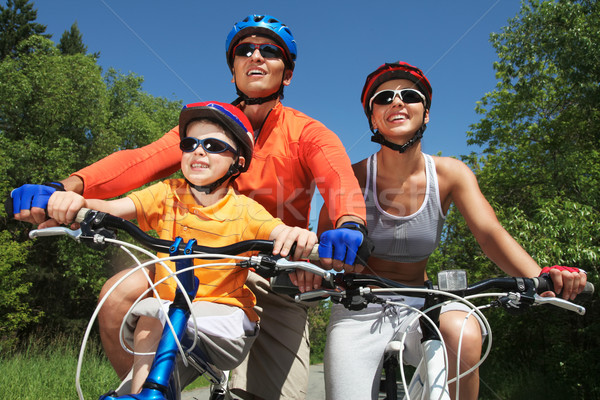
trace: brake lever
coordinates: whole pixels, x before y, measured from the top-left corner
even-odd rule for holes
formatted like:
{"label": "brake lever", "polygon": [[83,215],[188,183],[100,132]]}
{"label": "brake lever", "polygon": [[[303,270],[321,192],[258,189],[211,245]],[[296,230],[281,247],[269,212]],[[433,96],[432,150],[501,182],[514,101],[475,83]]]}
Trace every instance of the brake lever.
{"label": "brake lever", "polygon": [[75,240],[79,241],[80,237],[82,233],[81,229],[74,230],[64,227],[49,227],[51,228],[39,229],[34,229],[29,232],[29,238],[34,239],[39,237],[58,236],[68,236]]}
{"label": "brake lever", "polygon": [[535,300],[534,304],[542,304],[544,303],[549,304],[571,311],[578,313],[580,315],[585,315],[586,311],[585,307],[571,302],[567,300],[557,297],[543,297],[536,294],[535,296]]}
{"label": "brake lever", "polygon": [[325,297],[340,298],[342,297],[342,293],[331,289],[317,289],[302,293],[295,294],[295,301],[298,302],[306,301],[319,298]]}

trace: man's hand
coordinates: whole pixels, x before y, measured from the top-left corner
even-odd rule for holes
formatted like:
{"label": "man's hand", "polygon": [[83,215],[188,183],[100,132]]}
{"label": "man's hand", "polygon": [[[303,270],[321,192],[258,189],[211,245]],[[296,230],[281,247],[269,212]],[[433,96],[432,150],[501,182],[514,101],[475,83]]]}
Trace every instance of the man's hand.
{"label": "man's hand", "polygon": [[345,222],[336,229],[326,231],[321,234],[319,246],[319,254],[321,261],[321,266],[325,269],[333,269],[338,272],[343,270],[346,272],[361,272],[367,264],[367,261],[374,247],[372,242],[368,237],[366,228],[364,225],[354,222]]}
{"label": "man's hand", "polygon": [[56,190],[64,191],[64,186],[60,183],[53,182],[40,185],[27,184],[15,189],[11,193],[11,198],[4,204],[8,215],[13,214],[14,218],[18,220],[35,224],[42,224],[48,219],[46,213],[49,198]]}

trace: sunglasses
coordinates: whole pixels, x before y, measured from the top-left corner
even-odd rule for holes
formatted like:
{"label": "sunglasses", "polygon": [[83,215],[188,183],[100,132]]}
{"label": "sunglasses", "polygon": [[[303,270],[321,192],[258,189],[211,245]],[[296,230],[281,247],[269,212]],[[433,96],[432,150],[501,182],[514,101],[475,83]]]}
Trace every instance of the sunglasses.
{"label": "sunglasses", "polygon": [[395,90],[387,89],[376,93],[370,98],[369,108],[372,109],[373,103],[380,105],[387,105],[391,104],[396,96],[400,98],[402,102],[407,103],[417,103],[421,102],[425,104],[426,100],[424,95],[420,91],[413,89],[405,89]]}
{"label": "sunglasses", "polygon": [[285,53],[283,49],[279,46],[275,44],[269,43],[263,44],[259,44],[244,42],[246,43],[241,43],[234,47],[233,52],[235,56],[250,57],[254,54],[255,50],[258,49],[262,57],[268,59],[282,59],[285,57]]}
{"label": "sunglasses", "polygon": [[194,151],[201,145],[204,150],[208,153],[222,153],[226,151],[229,151],[236,155],[239,153],[234,148],[227,143],[219,139],[213,138],[198,139],[194,137],[184,137],[180,142],[180,149],[184,152],[189,153]]}

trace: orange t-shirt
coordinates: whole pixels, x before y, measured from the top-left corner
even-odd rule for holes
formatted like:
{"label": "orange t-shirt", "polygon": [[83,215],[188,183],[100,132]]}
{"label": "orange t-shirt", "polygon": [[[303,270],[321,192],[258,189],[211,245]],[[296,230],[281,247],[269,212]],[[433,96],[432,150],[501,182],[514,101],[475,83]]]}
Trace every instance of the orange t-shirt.
{"label": "orange t-shirt", "polygon": [[[256,133],[254,153],[249,170],[239,176],[235,183],[239,192],[259,202],[273,215],[279,217],[289,226],[308,227],[311,201],[315,188],[319,189],[329,212],[330,219],[334,222],[344,215],[352,215],[365,220],[365,206],[361,190],[352,170],[350,161],[339,138],[321,123],[296,110],[285,107],[279,102],[267,117],[260,132]],[[179,134],[177,126],[155,142],[139,149],[119,151],[94,164],[74,173],[84,181],[84,196],[91,198],[107,198],[116,196],[155,180],[164,178],[180,168],[181,152],[179,148]]]}
{"label": "orange t-shirt", "polygon": [[[199,245],[214,247],[230,245],[244,240],[257,239],[268,240],[273,229],[283,223],[280,219],[272,217],[261,205],[245,196],[237,194],[231,187],[223,198],[213,205],[206,207],[201,206],[196,203],[190,191],[189,186],[184,180],[166,180],[129,195],[136,207],[138,224],[143,231],[155,230],[161,239],[172,240],[176,237],[181,237],[186,243],[191,239],[196,239]],[[248,270],[235,265],[215,266],[195,269],[195,273],[200,283],[196,299],[237,306],[243,309],[252,321],[257,321],[258,317],[253,308],[255,304],[254,294],[245,286]],[[176,282],[171,278],[156,287],[161,298],[171,300],[175,298]],[[156,265],[155,282],[170,274],[161,264]],[[223,262],[235,262],[234,260],[194,259],[195,265]],[[170,269],[175,270],[174,262],[166,262]]]}

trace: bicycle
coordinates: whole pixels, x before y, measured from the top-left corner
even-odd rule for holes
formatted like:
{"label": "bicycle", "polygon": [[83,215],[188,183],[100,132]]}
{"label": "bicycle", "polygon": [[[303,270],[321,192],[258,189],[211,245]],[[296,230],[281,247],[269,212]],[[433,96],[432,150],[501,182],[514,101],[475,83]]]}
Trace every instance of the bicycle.
{"label": "bicycle", "polygon": [[[188,273],[178,283],[180,296],[184,301],[174,301],[174,323],[167,320],[148,380],[141,394],[116,397],[102,395],[101,399],[179,399],[180,389],[175,362],[176,355],[180,354],[182,359],[211,381],[211,399],[229,399],[226,374],[212,366],[206,356],[196,351],[195,340],[181,340],[189,314],[190,299],[196,294],[189,289],[193,281],[192,257],[220,258],[235,258],[230,255],[257,250],[259,255],[248,257],[237,257],[239,264],[267,277],[282,277],[288,272],[299,268],[323,277],[323,288],[302,293],[278,279],[271,282],[276,289],[295,296],[297,301],[308,301],[328,297],[350,309],[362,309],[369,303],[383,303],[388,301],[376,295],[380,292],[388,293],[392,291],[425,298],[426,307],[423,311],[415,310],[424,333],[424,357],[408,385],[402,367],[402,340],[390,343],[386,351],[386,378],[384,382],[388,400],[397,399],[397,389],[394,368],[401,368],[402,384],[406,391],[406,399],[414,398],[449,399],[446,368],[447,360],[444,343],[436,326],[440,308],[445,298],[467,302],[486,324],[489,333],[488,347],[478,366],[485,360],[491,347],[491,330],[484,315],[467,299],[494,288],[509,292],[484,294],[499,298],[490,305],[513,309],[536,304],[550,304],[583,314],[586,308],[558,298],[542,298],[535,293],[551,290],[551,281],[546,278],[491,278],[467,287],[465,275],[457,270],[443,271],[436,288],[429,280],[423,287],[411,287],[386,279],[368,275],[329,272],[307,262],[290,260],[271,256],[272,242],[257,240],[242,242],[222,248],[213,248],[192,243],[171,242],[150,237],[129,221],[92,210],[81,210],[76,221],[80,222],[81,228],[75,231],[62,227],[31,231],[30,237],[65,235],[96,248],[103,248],[111,243],[124,247],[135,248],[152,257],[151,262],[139,263],[137,270],[161,260],[138,246],[116,240],[114,230],[125,230],[136,240],[151,250],[170,254],[169,258],[177,262],[177,270],[172,275]],[[101,300],[88,325],[78,360],[76,383],[79,398],[83,399],[80,384],[80,372],[86,342],[96,315],[103,303]],[[593,286],[589,283],[586,292],[593,293]],[[471,371],[466,371],[457,376],[459,380]]]}
{"label": "bicycle", "polygon": [[[168,311],[166,322],[150,371],[141,393],[117,396],[110,394],[100,396],[100,400],[123,399],[164,399],[175,400],[180,399],[181,385],[177,363],[178,354],[183,366],[194,368],[198,374],[207,378],[211,382],[210,400],[223,400],[232,398],[227,387],[228,378],[226,371],[222,371],[212,365],[208,357],[198,348],[196,334],[191,338],[185,334],[187,322],[190,316],[191,301],[195,298],[197,287],[194,277],[194,267],[201,267],[223,265],[223,262],[199,266],[192,266],[192,258],[233,259],[243,267],[263,271],[278,268],[282,270],[291,270],[298,267],[298,263],[272,256],[273,242],[264,240],[252,240],[240,242],[229,246],[215,248],[199,245],[192,240],[186,244],[178,237],[174,242],[151,237],[131,222],[105,213],[83,208],[78,214],[76,220],[81,226],[76,231],[65,227],[56,227],[30,231],[30,238],[65,235],[96,249],[102,249],[111,244],[119,246],[136,261],[137,266],[115,283],[96,307],[85,332],[77,364],[76,387],[79,399],[84,399],[81,387],[81,372],[86,344],[96,317],[100,309],[114,288],[132,274],[139,270],[143,271],[146,266],[166,260],[175,260],[176,268],[171,275],[175,278],[178,286],[175,299]],[[145,248],[115,239],[117,229],[126,232]],[[155,283],[147,276],[151,287],[137,299],[129,311],[152,290],[157,295],[153,288],[169,277]],[[150,257],[151,261],[141,262],[128,248],[136,250]],[[299,266],[316,274],[323,271],[319,268],[308,263]],[[121,327],[121,344],[126,351],[135,354],[124,344],[123,333],[126,316]],[[159,258],[146,249],[169,254],[167,258]],[[243,257],[235,255],[251,251],[259,253],[250,257]],[[327,280],[329,274],[322,274]]]}
{"label": "bicycle", "polygon": [[[492,330],[481,310],[485,308],[500,307],[510,311],[516,311],[535,305],[550,304],[584,316],[585,308],[569,301],[556,297],[542,297],[537,294],[553,290],[552,281],[547,275],[533,278],[505,277],[486,279],[467,286],[466,272],[462,270],[440,271],[437,286],[428,280],[423,287],[408,286],[391,280],[371,275],[343,273],[329,275],[329,282],[333,282],[335,289],[319,289],[296,294],[297,301],[320,299],[327,295],[333,302],[341,304],[351,310],[361,310],[371,303],[378,304],[391,304],[412,309],[415,313],[414,320],[420,325],[423,336],[422,344],[423,356],[408,383],[402,361],[402,355],[405,336],[388,344],[385,350],[382,375],[381,390],[386,395],[385,400],[396,400],[399,392],[406,399],[450,399],[448,384],[456,382],[456,398],[458,398],[459,380],[479,367],[489,355],[492,344]],[[439,330],[439,322],[440,308],[448,301],[459,301],[465,303],[481,320],[487,331],[487,348],[478,364],[468,370],[460,373],[457,378],[448,380],[446,368],[448,360],[444,343]],[[419,310],[402,303],[392,301],[381,295],[389,295],[391,291],[408,296],[425,298],[424,308]],[[480,306],[475,306],[470,300],[492,296],[492,301]],[[591,295],[594,291],[594,286],[588,282],[583,293]],[[401,375],[401,383],[396,382],[397,371]],[[489,292],[496,289],[503,292]],[[460,359],[460,346],[457,358]],[[460,372],[459,364],[456,370]]]}

